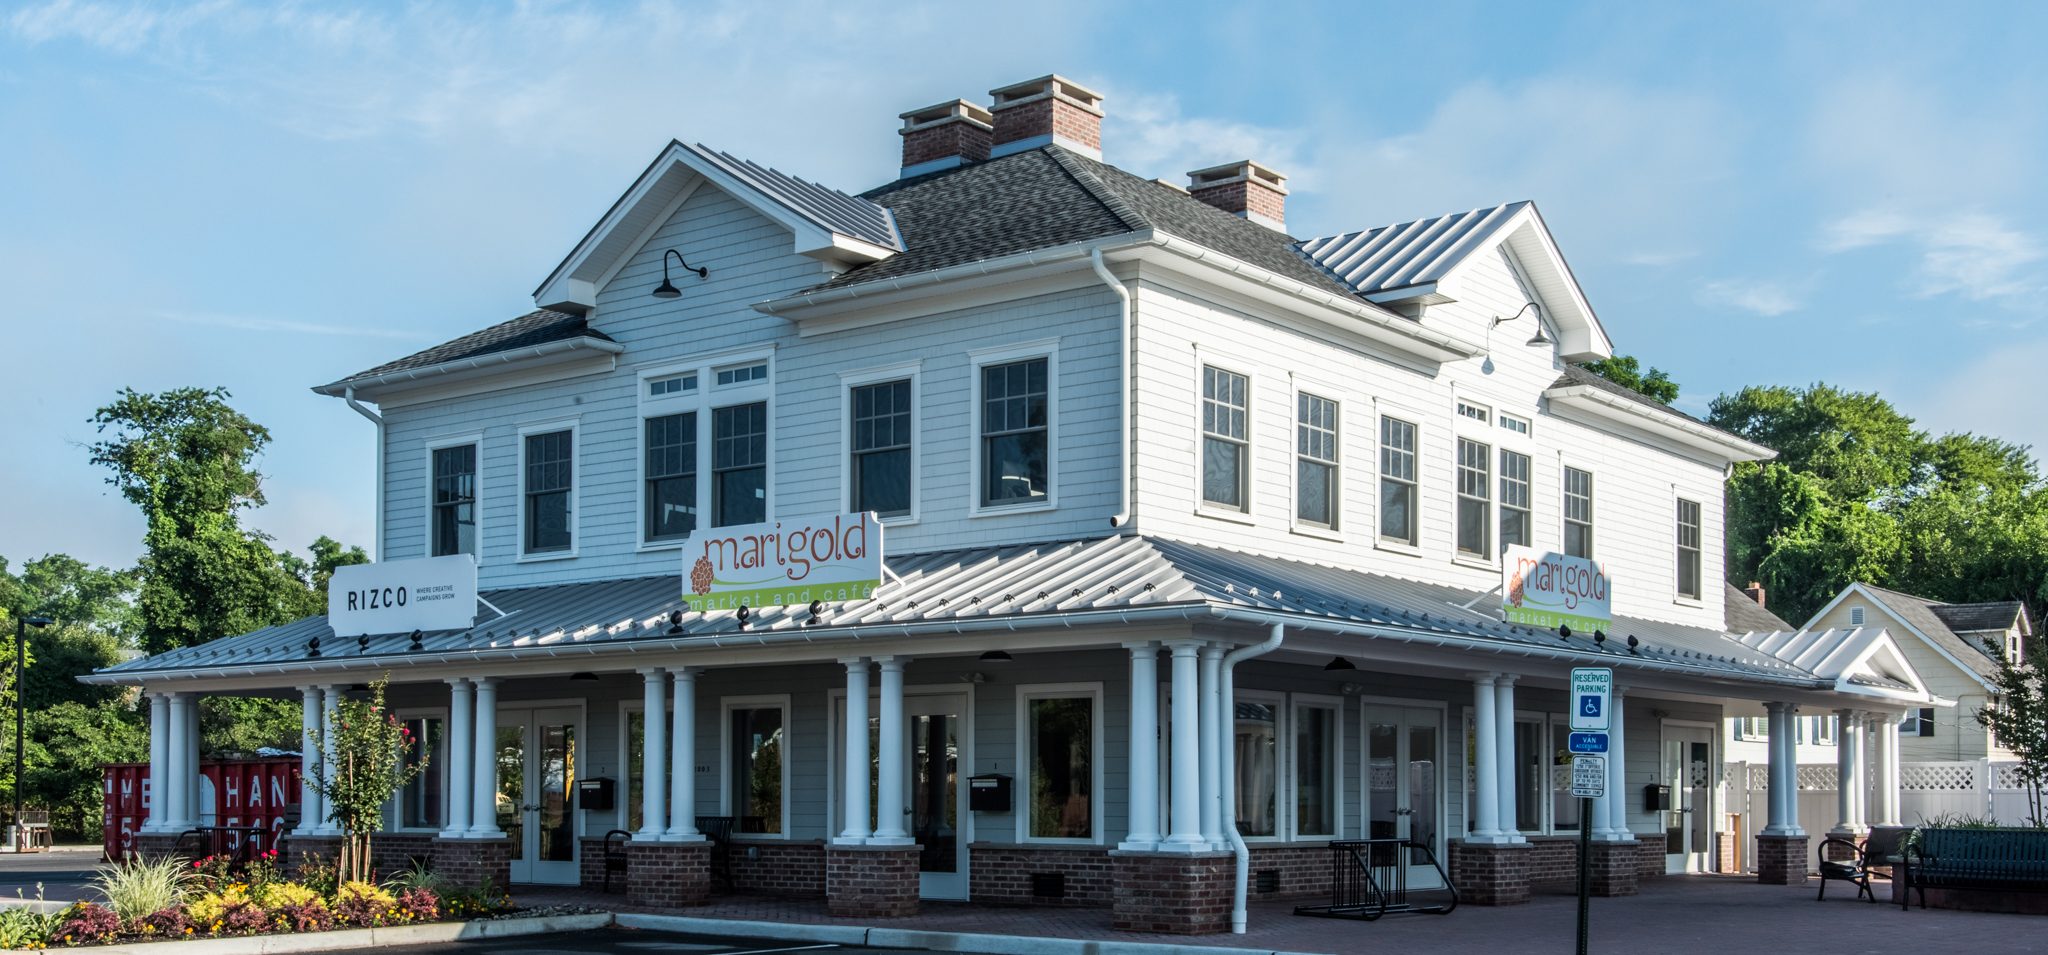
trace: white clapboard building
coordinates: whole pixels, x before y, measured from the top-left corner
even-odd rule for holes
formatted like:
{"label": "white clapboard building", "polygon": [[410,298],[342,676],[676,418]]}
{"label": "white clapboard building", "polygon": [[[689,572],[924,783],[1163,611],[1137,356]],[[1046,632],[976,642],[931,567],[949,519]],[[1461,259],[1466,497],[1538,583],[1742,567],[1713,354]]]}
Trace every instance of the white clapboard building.
{"label": "white clapboard building", "polygon": [[[519,883],[602,883],[614,857],[638,902],[683,905],[711,892],[807,894],[864,917],[912,912],[920,898],[1113,907],[1121,928],[1225,931],[1247,898],[1325,898],[1343,842],[1399,838],[1420,848],[1353,855],[1358,865],[1402,859],[1416,891],[1448,872],[1467,903],[1511,903],[1571,872],[1580,826],[1591,827],[1599,891],[1626,895],[1642,875],[1713,868],[1726,838],[1716,800],[1725,715],[1866,712],[1879,767],[1901,715],[1932,700],[1880,630],[1736,637],[1725,618],[1723,474],[1773,452],[1595,377],[1579,365],[1611,354],[1610,339],[1535,206],[1526,201],[1302,240],[1286,232],[1286,178],[1256,161],[1224,162],[1166,182],[1109,165],[1100,95],[1053,75],[902,115],[901,177],[862,193],[839,191],[706,146],[671,141],[537,285],[533,312],[316,388],[376,422],[378,565],[335,583],[479,596],[454,625],[410,622],[447,600],[350,612],[388,623],[335,626],[322,616],[124,663],[86,679],[142,687],[151,700],[154,804],[145,840],[166,843],[194,823],[195,712],[213,695],[301,698],[311,734],[339,700],[388,674],[391,700],[427,744],[430,769],[391,806],[382,844],[455,872]],[[1615,672],[1604,793],[1586,813],[1572,795],[1566,679],[1581,665]],[[805,561],[866,585],[794,603],[724,593],[793,578],[794,536],[873,525],[872,561]],[[1788,809],[1772,818],[1757,852],[1799,861],[1807,831]],[[288,837],[297,850],[321,848],[335,831],[310,797]]]}

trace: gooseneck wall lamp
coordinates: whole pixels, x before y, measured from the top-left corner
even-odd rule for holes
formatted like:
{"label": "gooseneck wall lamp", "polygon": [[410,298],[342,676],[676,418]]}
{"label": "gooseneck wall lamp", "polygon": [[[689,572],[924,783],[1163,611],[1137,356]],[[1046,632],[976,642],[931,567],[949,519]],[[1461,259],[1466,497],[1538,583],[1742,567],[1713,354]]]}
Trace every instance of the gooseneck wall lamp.
{"label": "gooseneck wall lamp", "polygon": [[663,281],[652,293],[653,297],[664,299],[679,298],[682,292],[671,283],[668,260],[672,256],[683,270],[697,273],[700,279],[708,279],[708,268],[688,266],[686,261],[676,249],[667,249],[663,256]]}
{"label": "gooseneck wall lamp", "polygon": [[1534,301],[1528,303],[1512,315],[1505,318],[1495,317],[1489,329],[1489,335],[1492,328],[1514,321],[1523,314],[1533,309],[1537,314],[1537,328],[1535,334],[1525,345],[1529,346],[1552,345],[1552,340],[1548,337],[1542,323],[1542,308]]}

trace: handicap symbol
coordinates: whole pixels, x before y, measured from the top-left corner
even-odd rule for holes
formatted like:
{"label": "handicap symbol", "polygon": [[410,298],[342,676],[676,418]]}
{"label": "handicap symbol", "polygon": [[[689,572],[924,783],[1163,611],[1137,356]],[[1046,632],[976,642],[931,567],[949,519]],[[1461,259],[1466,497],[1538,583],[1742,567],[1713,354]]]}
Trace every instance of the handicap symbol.
{"label": "handicap symbol", "polygon": [[1600,700],[1599,696],[1581,696],[1580,713],[1587,717],[1597,717],[1601,715]]}

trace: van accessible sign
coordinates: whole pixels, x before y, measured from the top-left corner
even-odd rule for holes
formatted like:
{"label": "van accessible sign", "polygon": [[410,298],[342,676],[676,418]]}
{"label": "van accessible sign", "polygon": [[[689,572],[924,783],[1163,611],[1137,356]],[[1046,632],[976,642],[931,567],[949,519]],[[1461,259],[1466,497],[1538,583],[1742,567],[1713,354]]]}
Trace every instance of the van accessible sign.
{"label": "van accessible sign", "polygon": [[470,555],[461,555],[388,561],[340,567],[335,570],[328,587],[328,623],[338,637],[470,628],[475,620],[478,598],[476,563]]}
{"label": "van accessible sign", "polygon": [[698,530],[682,546],[684,600],[691,611],[722,610],[868,599],[882,580],[882,528],[872,512]]}
{"label": "van accessible sign", "polygon": [[1507,622],[1551,630],[1563,625],[1584,633],[1612,627],[1610,580],[1602,565],[1594,561],[1517,545],[1508,548],[1502,562],[1503,616]]}

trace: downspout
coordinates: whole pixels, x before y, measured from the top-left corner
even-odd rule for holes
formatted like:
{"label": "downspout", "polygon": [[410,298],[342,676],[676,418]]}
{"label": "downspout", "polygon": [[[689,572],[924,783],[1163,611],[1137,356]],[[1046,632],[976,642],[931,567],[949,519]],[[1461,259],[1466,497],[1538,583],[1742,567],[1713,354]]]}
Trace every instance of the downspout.
{"label": "downspout", "polygon": [[1090,251],[1090,265],[1098,276],[1119,297],[1119,410],[1118,509],[1110,521],[1111,528],[1120,527],[1129,522],[1131,505],[1130,440],[1131,391],[1134,385],[1131,369],[1131,352],[1132,346],[1130,293],[1107,268],[1100,246]]}
{"label": "downspout", "polygon": [[383,524],[386,518],[385,509],[386,484],[385,477],[385,421],[378,413],[370,411],[356,399],[354,386],[345,386],[343,397],[349,407],[376,425],[375,470],[375,518],[373,524],[373,554],[380,563],[385,557],[383,545],[384,541]]}
{"label": "downspout", "polygon": [[[1235,934],[1245,934],[1247,927],[1247,905],[1250,852],[1238,829],[1235,802],[1234,731],[1229,737],[1220,741],[1219,758],[1221,773],[1220,792],[1223,802],[1224,831],[1236,858],[1231,931]],[[1223,711],[1228,714],[1223,721],[1226,729],[1234,729],[1234,668],[1241,661],[1265,655],[1279,648],[1284,639],[1284,626],[1276,623],[1265,641],[1256,645],[1234,649],[1224,656],[1221,667],[1220,686]]]}

